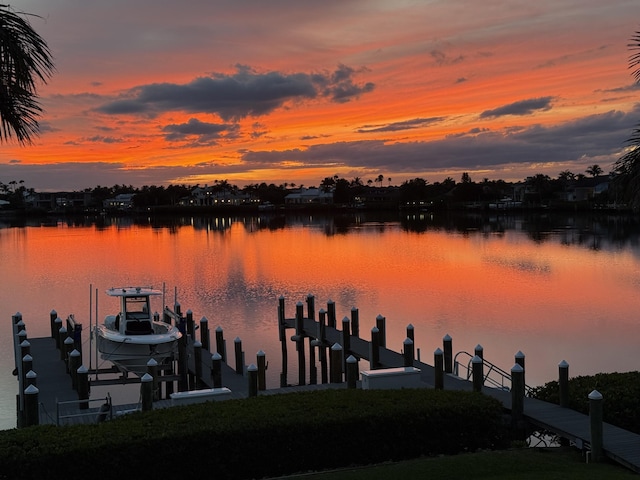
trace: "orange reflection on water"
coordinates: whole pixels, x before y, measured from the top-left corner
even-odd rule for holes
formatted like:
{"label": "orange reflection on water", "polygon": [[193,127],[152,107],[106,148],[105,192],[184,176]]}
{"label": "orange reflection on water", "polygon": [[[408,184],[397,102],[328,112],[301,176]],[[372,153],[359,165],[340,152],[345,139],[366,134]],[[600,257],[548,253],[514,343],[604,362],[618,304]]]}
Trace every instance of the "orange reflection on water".
{"label": "orange reflection on water", "polygon": [[634,317],[640,306],[637,293],[640,271],[636,252],[630,248],[593,250],[582,246],[564,245],[557,239],[535,243],[521,232],[510,230],[500,234],[450,233],[438,230],[419,233],[406,232],[396,224],[363,224],[343,234],[320,222],[275,229],[257,229],[255,219],[244,223],[219,219],[203,227],[198,224],[169,228],[131,227],[68,227],[0,229],[0,245],[4,277],[0,300],[7,318],[17,311],[23,313],[31,335],[46,336],[49,310],[56,309],[62,317],[72,312],[87,326],[93,313],[89,298],[90,288],[99,290],[99,318],[111,309],[103,293],[107,287],[129,285],[166,286],[168,305],[174,302],[174,286],[184,311],[191,309],[196,319],[206,315],[212,329],[221,324],[230,338],[241,336],[250,355],[261,349],[269,353],[275,366],[279,350],[276,322],[277,298],[286,297],[288,317],[294,315],[296,302],[304,302],[308,293],[316,295],[316,311],[335,300],[338,319],[349,315],[352,307],[359,308],[361,336],[367,338],[379,313],[387,318],[388,345],[400,350],[409,323],[415,327],[417,348],[428,362],[445,333],[454,337],[454,351],[472,351],[478,343],[485,347],[485,357],[508,370],[517,351],[524,351],[530,364],[527,380],[535,385],[556,377],[556,365],[563,359],[570,363],[573,374],[636,369],[639,361],[637,342],[640,332]]}

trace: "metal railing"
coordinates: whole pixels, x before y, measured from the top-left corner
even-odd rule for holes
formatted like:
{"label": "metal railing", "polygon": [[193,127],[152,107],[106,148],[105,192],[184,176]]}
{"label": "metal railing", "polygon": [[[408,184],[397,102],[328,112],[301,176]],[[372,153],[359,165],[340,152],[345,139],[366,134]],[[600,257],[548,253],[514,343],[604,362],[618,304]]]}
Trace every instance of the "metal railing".
{"label": "metal railing", "polygon": [[[113,418],[113,410],[112,401],[109,394],[106,398],[65,401],[58,401],[56,404],[56,425],[60,426],[62,420],[66,424],[68,420],[79,419],[80,423],[98,423]],[[87,404],[96,403],[102,401],[102,405],[98,408],[94,408],[83,411],[79,409],[81,404]],[[74,405],[78,407],[78,409],[73,409],[74,413],[62,414],[60,408],[66,405]]]}
{"label": "metal railing", "polygon": [[[501,389],[506,391],[510,391],[512,381],[511,374],[485,359],[483,359],[483,375],[484,385],[495,388]],[[457,376],[465,379],[470,380],[472,376],[472,363],[474,356],[466,351],[459,351],[454,358],[453,373]],[[525,384],[525,395],[529,397],[533,389]],[[460,356],[468,360],[461,362],[458,358]],[[461,374],[461,370],[464,370],[463,374]]]}

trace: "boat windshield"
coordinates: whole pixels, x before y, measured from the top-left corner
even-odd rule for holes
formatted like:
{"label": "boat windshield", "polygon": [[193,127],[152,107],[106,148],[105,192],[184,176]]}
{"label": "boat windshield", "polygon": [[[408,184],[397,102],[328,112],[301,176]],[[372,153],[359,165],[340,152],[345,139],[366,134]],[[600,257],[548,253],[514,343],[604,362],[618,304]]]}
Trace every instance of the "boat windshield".
{"label": "boat windshield", "polygon": [[146,296],[135,296],[133,297],[125,297],[125,309],[128,318],[136,317],[140,318],[149,316],[149,298]]}

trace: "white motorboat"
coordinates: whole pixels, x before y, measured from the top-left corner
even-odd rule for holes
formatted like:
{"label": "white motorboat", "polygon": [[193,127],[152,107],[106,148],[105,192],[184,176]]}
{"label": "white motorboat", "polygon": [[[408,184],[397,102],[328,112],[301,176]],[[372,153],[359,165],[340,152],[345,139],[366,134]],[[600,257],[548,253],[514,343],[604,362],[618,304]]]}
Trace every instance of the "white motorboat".
{"label": "white motorboat", "polygon": [[160,364],[177,353],[177,342],[183,336],[177,326],[154,319],[151,310],[150,300],[152,296],[163,295],[161,291],[144,287],[126,287],[124,288],[111,288],[105,293],[112,297],[118,297],[120,301],[120,309],[117,314],[106,316],[103,324],[96,327],[97,347],[102,359],[110,361],[123,373],[132,372],[142,377],[147,370],[147,363],[152,358]]}

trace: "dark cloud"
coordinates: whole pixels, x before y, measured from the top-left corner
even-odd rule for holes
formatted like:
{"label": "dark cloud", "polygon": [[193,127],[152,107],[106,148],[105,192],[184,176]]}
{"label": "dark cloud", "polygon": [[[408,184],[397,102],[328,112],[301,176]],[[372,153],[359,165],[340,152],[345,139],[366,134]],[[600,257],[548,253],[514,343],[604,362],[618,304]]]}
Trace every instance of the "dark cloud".
{"label": "dark cloud", "polygon": [[107,136],[96,135],[96,136],[86,138],[85,140],[89,142],[98,143],[104,143],[109,144],[122,143],[123,141],[122,139],[113,137]]}
{"label": "dark cloud", "polygon": [[220,139],[226,137],[235,137],[238,129],[238,124],[220,124],[204,122],[192,117],[188,122],[180,124],[173,124],[167,125],[161,129],[166,134],[165,139],[170,142],[183,141],[187,139],[196,139],[196,144],[207,145],[215,144]]}
{"label": "dark cloud", "polygon": [[494,109],[485,111],[480,114],[480,118],[488,118],[509,115],[528,115],[538,110],[545,111],[550,109],[553,98],[549,96],[547,97],[543,97],[524,100],[516,102]]}
{"label": "dark cloud", "polygon": [[[547,164],[584,161],[590,159],[608,159],[615,161],[636,120],[640,117],[640,108],[631,113],[613,111],[599,115],[595,115],[553,127],[534,126],[514,128],[498,132],[483,128],[474,127],[464,134],[453,135],[437,141],[392,143],[381,140],[332,143],[312,146],[306,149],[295,149],[284,151],[248,151],[243,153],[243,160],[248,167],[286,168],[288,164],[308,166],[331,164],[356,168],[367,168],[380,169],[391,172],[414,172],[450,169],[495,169],[507,164]],[[591,163],[603,163],[600,160]]]}
{"label": "dark cloud", "polygon": [[280,72],[259,73],[246,66],[236,66],[236,73],[232,75],[216,73],[210,76],[197,78],[186,84],[158,83],[140,86],[129,91],[120,98],[104,104],[97,109],[100,113],[117,114],[155,115],[161,112],[173,111],[216,114],[225,121],[234,121],[250,116],[258,116],[267,114],[289,102],[325,97],[335,102],[347,102],[374,89],[374,83],[355,84],[353,77],[357,73],[351,68],[340,64],[335,72],[310,74],[304,73],[284,74]]}
{"label": "dark cloud", "polygon": [[399,122],[396,122],[384,125],[365,125],[356,131],[359,133],[369,133],[392,132],[426,127],[434,123],[442,122],[447,117],[431,117],[429,118],[417,118]]}

